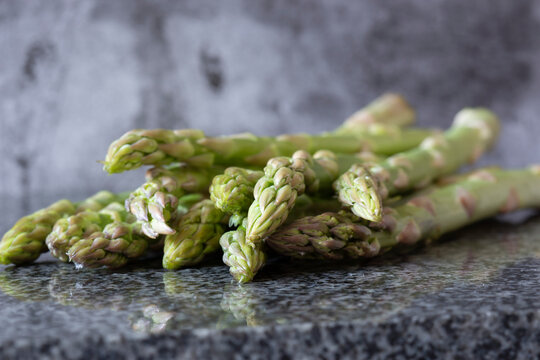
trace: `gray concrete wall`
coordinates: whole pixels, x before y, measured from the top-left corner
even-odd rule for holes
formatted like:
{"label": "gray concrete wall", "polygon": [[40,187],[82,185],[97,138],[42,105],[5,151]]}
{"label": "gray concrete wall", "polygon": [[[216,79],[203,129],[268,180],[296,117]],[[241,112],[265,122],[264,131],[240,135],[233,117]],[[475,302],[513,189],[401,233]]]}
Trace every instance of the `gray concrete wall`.
{"label": "gray concrete wall", "polygon": [[135,187],[142,180],[142,171],[106,177],[97,161],[102,159],[110,142],[133,127],[198,127],[213,135],[249,131],[259,134],[276,134],[288,131],[321,131],[333,128],[349,114],[386,90],[402,92],[418,109],[420,125],[448,126],[454,113],[464,106],[481,105],[492,107],[504,119],[504,131],[499,147],[483,163],[497,162],[507,166],[519,166],[539,160],[540,66],[540,2],[497,0],[370,0],[366,1],[334,0],[181,0],[177,1],[115,0],[0,0],[0,215],[0,234],[17,218],[62,197],[80,199],[100,189],[124,190]]}

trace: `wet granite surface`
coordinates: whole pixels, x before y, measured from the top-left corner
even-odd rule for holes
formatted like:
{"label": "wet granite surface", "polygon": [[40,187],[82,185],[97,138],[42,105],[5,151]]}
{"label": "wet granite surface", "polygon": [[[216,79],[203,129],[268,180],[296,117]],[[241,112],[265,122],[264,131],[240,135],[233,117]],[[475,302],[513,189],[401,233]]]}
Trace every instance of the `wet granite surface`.
{"label": "wet granite surface", "polygon": [[327,264],[299,263],[277,258],[263,270],[256,282],[242,286],[232,283],[226,268],[217,259],[210,265],[173,272],[160,269],[159,259],[140,261],[121,271],[97,270],[76,270],[72,265],[59,263],[45,255],[32,267],[0,267],[0,318],[3,326],[0,332],[0,359],[63,358],[69,359],[118,358],[141,359],[161,358],[270,358],[274,359],[331,358],[392,358],[444,358],[531,359],[540,354],[540,218],[536,216],[519,224],[497,221],[485,222],[447,237],[440,242],[407,254],[392,255],[363,264]]}

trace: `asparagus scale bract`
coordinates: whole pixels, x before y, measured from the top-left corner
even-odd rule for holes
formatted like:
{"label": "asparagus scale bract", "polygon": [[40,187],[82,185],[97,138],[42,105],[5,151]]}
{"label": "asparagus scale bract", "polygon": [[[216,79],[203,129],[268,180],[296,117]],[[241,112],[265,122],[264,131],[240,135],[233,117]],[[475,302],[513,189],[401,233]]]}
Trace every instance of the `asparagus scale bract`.
{"label": "asparagus scale bract", "polygon": [[18,220],[16,224],[4,235],[0,243],[0,264],[8,264],[12,263],[18,265],[31,263],[37,259],[41,253],[47,250],[45,239],[52,230],[55,223],[60,219],[67,216],[87,210],[98,210],[115,201],[123,201],[127,194],[116,194],[106,191],[101,191],[81,202],[75,203],[65,199],[58,201],[51,205],[35,212]]}
{"label": "asparagus scale bract", "polygon": [[371,221],[381,221],[383,201],[388,198],[429,184],[435,179],[441,176],[453,173],[463,165],[474,161],[493,145],[499,134],[499,122],[497,118],[491,111],[481,108],[461,110],[456,116],[452,127],[443,134],[435,135],[424,140],[419,147],[393,156],[384,161],[365,166],[360,164],[354,165],[337,180],[334,185],[340,200],[344,204],[351,207],[352,212],[356,215]]}
{"label": "asparagus scale bract", "polygon": [[408,246],[415,245],[423,240],[428,242],[436,239],[442,235],[483,219],[502,213],[524,208],[540,208],[540,166],[534,166],[521,170],[481,169],[449,185],[437,188],[418,196],[411,196],[405,203],[394,208],[386,208],[382,222],[368,227],[350,215],[343,213],[326,213],[316,216],[302,218],[282,228],[267,239],[266,243],[278,253],[295,258],[338,259],[348,258],[352,259],[373,257],[398,246]]}

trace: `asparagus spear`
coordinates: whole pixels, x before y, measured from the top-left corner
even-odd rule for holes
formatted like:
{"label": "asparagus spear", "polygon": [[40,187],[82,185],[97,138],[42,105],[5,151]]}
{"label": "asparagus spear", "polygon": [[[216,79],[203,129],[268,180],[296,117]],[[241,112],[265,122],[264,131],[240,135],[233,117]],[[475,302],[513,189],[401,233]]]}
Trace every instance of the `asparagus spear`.
{"label": "asparagus spear", "polygon": [[[208,200],[203,200],[196,204],[183,216],[178,219],[174,227],[178,231],[174,234],[166,236],[163,263],[163,268],[174,270],[183,267],[195,265],[201,262],[209,255],[216,252],[219,248],[218,240],[224,233],[227,227],[227,220],[230,225],[232,217],[237,217],[240,225],[246,214],[241,212],[234,214],[227,214],[216,207],[212,201]],[[339,207],[339,203],[335,200],[319,199],[312,199],[305,196],[299,198],[299,204],[292,217],[304,215],[311,212],[315,209],[335,209]]]}
{"label": "asparagus spear", "polygon": [[[197,140],[190,140],[190,149],[197,148],[196,152],[184,152],[174,147],[178,144],[182,144],[181,149],[185,148],[186,139],[181,136],[166,135],[176,131],[163,129],[149,130],[133,130],[111,144],[104,163],[104,169],[110,173],[117,173],[137,168],[144,165],[164,165],[176,162],[184,162],[194,166],[207,167],[213,165],[236,166],[263,166],[270,158],[278,156],[289,156],[297,150],[305,150],[309,152],[314,152],[321,149],[327,149],[342,153],[355,153],[361,151],[368,150],[378,154],[389,155],[415,147],[424,139],[434,133],[430,130],[412,129],[406,130],[390,126],[375,125],[367,130],[337,135],[328,134],[318,135],[301,134],[280,136],[276,138],[260,137],[250,134],[242,134],[233,136],[211,137],[202,137]],[[151,144],[144,147],[138,143]],[[170,142],[163,141],[170,138]]]}
{"label": "asparagus spear", "polygon": [[126,194],[116,194],[106,191],[101,191],[81,202],[75,203],[65,199],[58,201],[47,207],[22,218],[4,235],[0,243],[0,264],[8,264],[12,263],[18,265],[31,263],[37,259],[41,253],[47,250],[45,240],[47,236],[51,231],[56,221],[64,217],[87,210],[98,210],[115,201],[121,201],[126,198]]}
{"label": "asparagus spear", "polygon": [[400,154],[395,155],[382,162],[371,165],[354,165],[337,180],[334,185],[343,204],[351,207],[354,214],[371,221],[380,221],[382,214],[382,204],[385,199],[428,184],[438,177],[454,172],[460,167],[468,162],[473,162],[487,150],[496,141],[499,131],[499,122],[496,116],[491,111],[481,108],[474,109],[463,109],[456,116],[452,127],[442,135],[438,135],[427,138],[419,147]]}
{"label": "asparagus spear", "polygon": [[332,184],[337,177],[348,169],[354,164],[361,162],[366,158],[373,162],[373,157],[372,153],[354,155],[336,155],[329,151],[321,150],[312,157],[304,151],[297,151],[291,158],[279,157],[269,160],[264,170],[265,175],[258,180],[254,189],[254,201],[249,208],[246,228],[247,234],[247,241],[252,244],[258,243],[284,223],[295,204],[296,198],[304,193],[313,194],[323,194],[332,192]]}
{"label": "asparagus spear", "polygon": [[232,276],[240,283],[245,283],[251,281],[259,270],[266,263],[266,255],[263,248],[264,244],[260,242],[255,244],[251,244],[246,241],[246,220],[244,223],[235,230],[224,233],[219,242],[223,251],[223,262],[227,265]]}
{"label": "asparagus spear", "polygon": [[180,164],[167,168],[156,167],[148,170],[146,174],[147,181],[130,194],[126,202],[126,209],[132,213],[137,219],[142,222],[142,229],[146,236],[151,238],[155,238],[162,234],[172,234],[176,231],[168,225],[174,219],[178,205],[178,198],[186,194],[193,193],[203,193],[207,192],[213,177],[223,171],[223,168],[215,167],[211,167],[206,169],[194,168]]}
{"label": "asparagus spear", "polygon": [[210,196],[216,207],[231,215],[238,214],[247,214],[249,207],[253,201],[253,191],[256,183],[264,174],[262,171],[252,170],[236,167],[228,167],[223,174],[214,177],[210,189]]}
{"label": "asparagus spear", "polygon": [[103,230],[94,232],[74,243],[68,250],[66,255],[76,266],[81,267],[91,268],[104,266],[112,268],[117,268],[125,265],[129,259],[139,257],[144,254],[149,245],[149,241],[142,233],[140,223],[113,222],[104,226]]}
{"label": "asparagus spear", "polygon": [[[247,219],[244,219],[240,226],[235,230],[224,233],[220,240],[220,244],[223,251],[223,262],[229,266],[230,272],[238,282],[243,283],[251,281],[257,273],[259,269],[263,267],[266,261],[266,257],[263,243],[250,244],[246,239],[246,229]],[[297,207],[294,208],[287,220],[291,220],[307,215],[305,214],[319,213],[322,211],[336,210],[340,208],[340,204],[336,201],[332,199],[318,198],[311,198],[305,195],[303,195],[297,198]]]}
{"label": "asparagus spear", "polygon": [[165,239],[163,262],[163,268],[173,270],[182,267],[196,264],[202,261],[207,255],[212,253],[219,249],[219,239],[226,229],[229,218],[229,215],[216,208],[211,200],[206,199],[199,202],[192,206],[186,214],[179,218],[175,227],[178,231],[173,234],[167,235]]}
{"label": "asparagus spear", "polygon": [[335,133],[326,133],[319,135],[297,134],[274,137],[260,137],[250,134],[245,134],[217,137],[205,137],[204,133],[198,130],[167,130],[163,129],[147,130],[136,129],[128,132],[110,145],[104,163],[104,169],[111,174],[137,168],[143,165],[164,165],[176,162],[182,162],[199,167],[207,167],[212,165],[239,166],[263,166],[270,158],[278,156],[290,156],[296,151],[302,149],[312,153],[323,148],[342,153],[354,153],[368,149],[374,152],[388,155],[411,148],[419,144],[431,131],[416,129],[404,130],[393,124],[403,124],[403,118],[414,118],[414,114],[402,99],[389,101],[382,99],[367,107],[364,112],[380,122],[384,117],[389,125],[366,125],[361,122],[355,126],[349,125]]}
{"label": "asparagus spear", "polygon": [[401,126],[411,125],[415,119],[415,113],[411,106],[407,103],[403,97],[398,94],[388,93],[382,95],[364,108],[356,112],[347,119],[334,133],[342,133],[352,131],[356,131],[359,127],[372,124],[383,124]]}
{"label": "asparagus spear", "polygon": [[450,185],[441,187],[417,196],[413,196],[405,203],[394,208],[386,208],[382,223],[368,227],[359,222],[351,214],[339,213],[325,213],[317,216],[300,219],[281,229],[268,238],[266,242],[271,248],[281,254],[297,258],[334,259],[350,258],[354,259],[372,257],[399,246],[412,246],[422,241],[433,241],[443,234],[450,232],[475,222],[498,214],[523,208],[540,207],[540,165],[520,170],[481,169]]}
{"label": "asparagus spear", "polygon": [[[105,266],[113,268],[123,266],[129,259],[139,257],[145,253],[147,249],[160,249],[164,246],[161,238],[153,239],[145,236],[142,229],[144,224],[136,220],[119,202],[110,204],[100,211],[88,210],[57,221],[52,231],[46,239],[46,243],[52,255],[65,262],[70,261],[81,267],[94,267]],[[200,200],[201,196],[197,194],[190,194],[179,199],[178,212],[183,213],[195,202]]]}
{"label": "asparagus spear", "polygon": [[111,204],[99,211],[85,211],[69,217],[58,220],[46,240],[47,245],[52,255],[65,262],[70,261],[85,267],[94,267],[103,265],[111,267],[122,266],[126,261],[126,257],[140,256],[148,247],[148,239],[142,235],[141,224],[135,222],[135,218],[125,210],[121,204],[117,202]]}

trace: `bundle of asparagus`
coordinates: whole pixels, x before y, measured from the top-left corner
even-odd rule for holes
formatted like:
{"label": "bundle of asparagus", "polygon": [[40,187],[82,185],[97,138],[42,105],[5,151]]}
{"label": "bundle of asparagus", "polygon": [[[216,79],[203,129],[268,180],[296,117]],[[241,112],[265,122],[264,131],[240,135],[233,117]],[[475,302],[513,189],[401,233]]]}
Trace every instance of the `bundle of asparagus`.
{"label": "bundle of asparagus", "polygon": [[499,134],[499,121],[493,113],[483,108],[465,108],[457,114],[451,127],[445,132],[408,127],[414,122],[415,112],[401,96],[387,93],[354,114],[334,131],[317,135],[298,134],[264,137],[247,134],[207,138],[201,130],[132,130],[111,144],[103,163],[106,172],[117,173],[148,165],[145,182],[129,194],[99,193],[79,203],[62,200],[19,220],[0,242],[0,263],[22,265],[33,261],[46,250],[62,261],[74,263],[78,268],[118,267],[153,250],[163,253],[162,267],[173,270],[202,263],[212,254],[223,252],[223,261],[239,283],[251,281],[273,253],[295,258],[332,260],[370,258],[394,249],[432,241],[441,235],[487,217],[520,208],[540,206],[540,167],[531,167],[523,170],[481,169],[470,174],[443,178],[456,172],[464,165],[475,161],[495,143]]}

